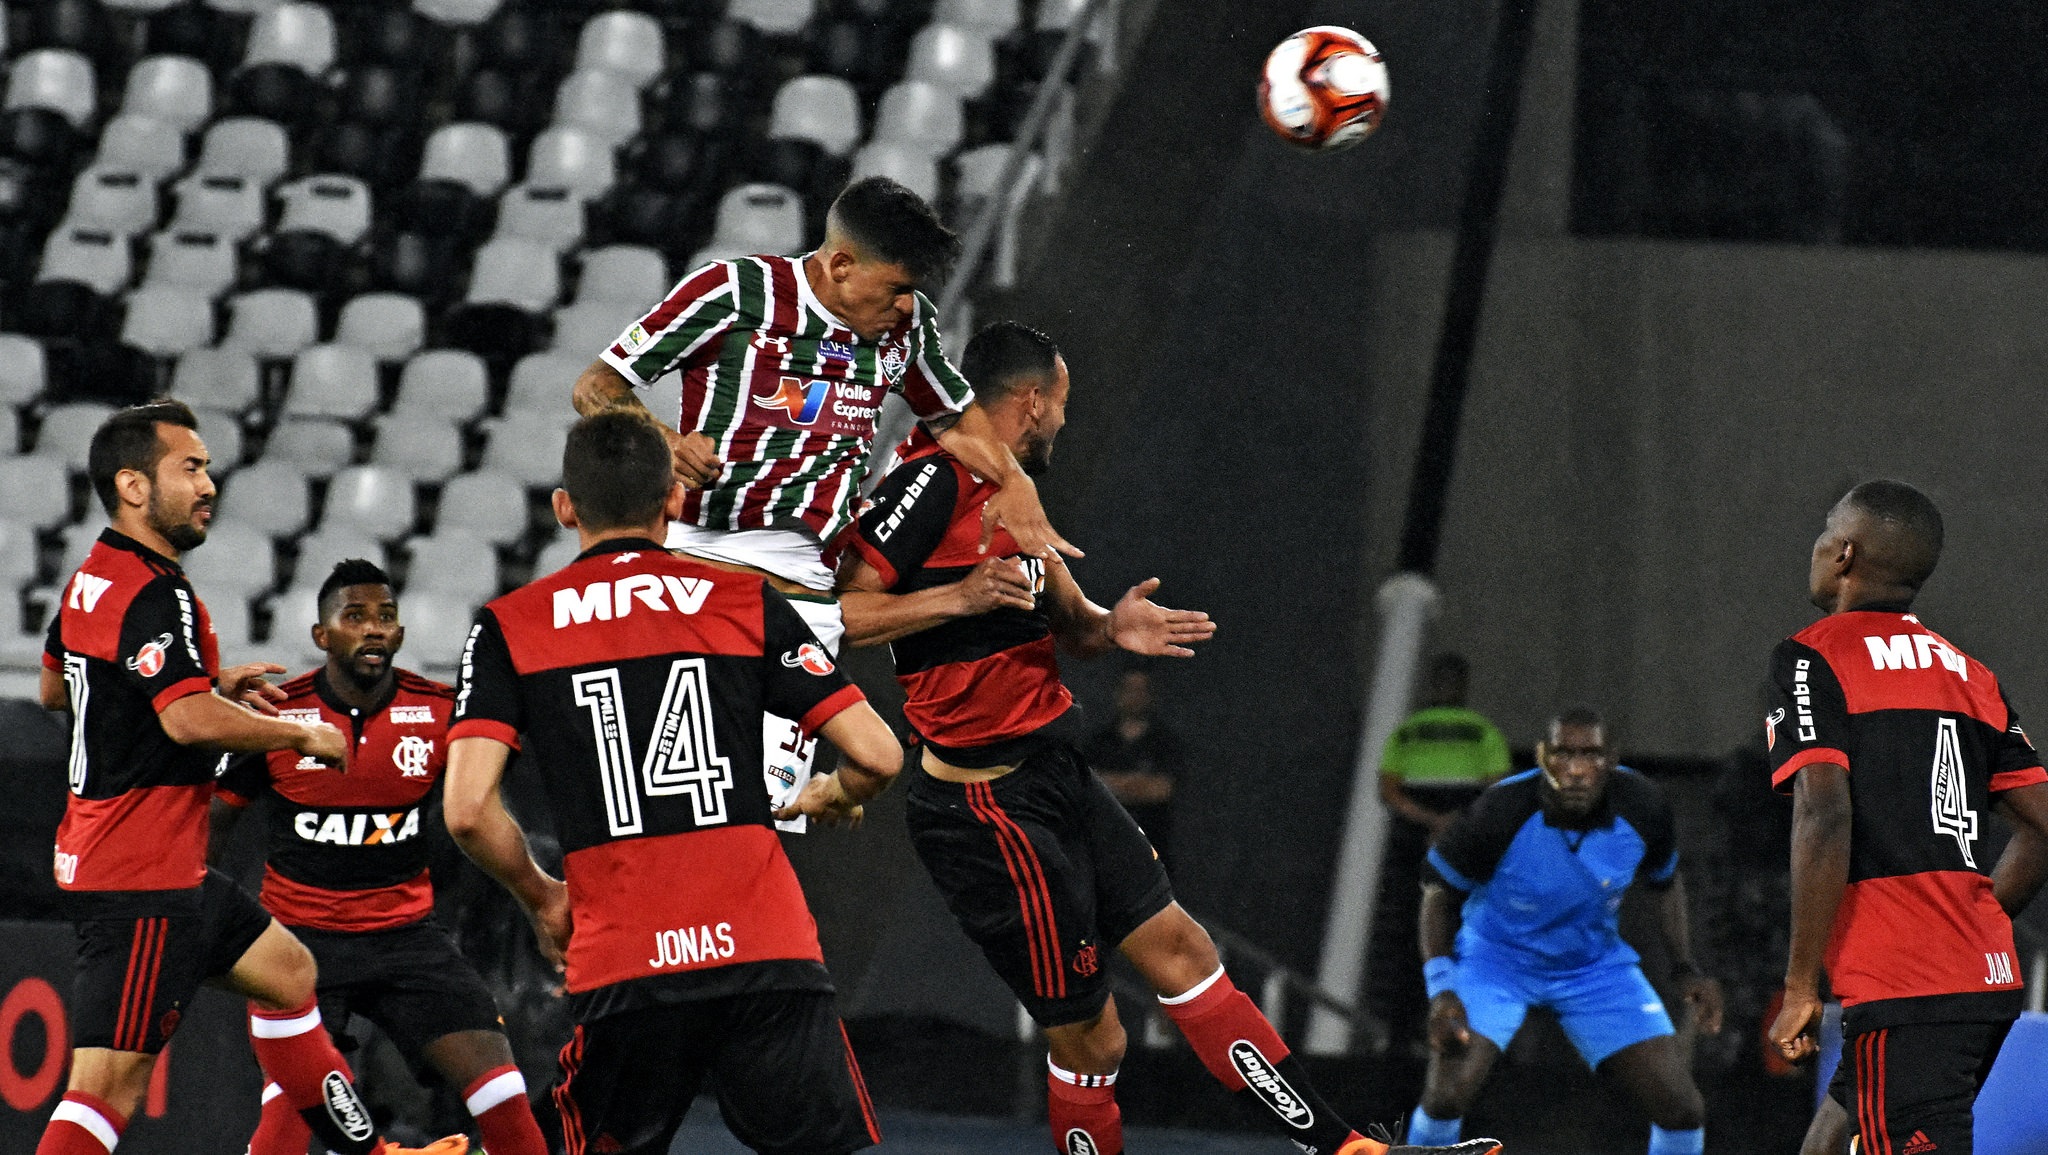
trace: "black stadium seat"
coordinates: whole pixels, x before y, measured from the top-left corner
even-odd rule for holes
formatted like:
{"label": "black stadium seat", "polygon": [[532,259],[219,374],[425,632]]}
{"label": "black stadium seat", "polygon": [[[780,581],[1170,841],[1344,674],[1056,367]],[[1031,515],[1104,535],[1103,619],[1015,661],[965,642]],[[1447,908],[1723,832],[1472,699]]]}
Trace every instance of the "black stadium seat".
{"label": "black stadium seat", "polygon": [[631,168],[632,179],[645,186],[669,192],[680,191],[707,180],[706,149],[705,139],[690,131],[668,132],[647,140],[639,151]]}
{"label": "black stadium seat", "polygon": [[69,171],[86,142],[82,134],[61,114],[48,108],[24,107],[0,113],[0,154],[43,169]]}
{"label": "black stadium seat", "polygon": [[96,69],[103,74],[120,72],[127,61],[104,9],[92,0],[41,0],[28,8],[24,15],[22,40],[8,45],[9,55],[27,50],[45,48],[69,49],[91,58]]}
{"label": "black stadium seat", "polygon": [[289,64],[271,63],[246,67],[235,72],[228,84],[228,107],[234,114],[259,117],[295,127],[303,126],[313,121],[319,112],[320,86],[303,71]]}
{"label": "black stadium seat", "polygon": [[490,233],[495,217],[495,204],[459,182],[439,180],[418,181],[400,191],[396,199],[397,218],[407,230],[427,236],[456,238],[472,244]]}
{"label": "black stadium seat", "polygon": [[432,307],[444,305],[459,287],[462,243],[456,237],[415,232],[399,232],[373,237],[369,282],[374,289],[402,293],[416,297]]}
{"label": "black stadium seat", "polygon": [[82,283],[62,279],[31,283],[16,293],[7,312],[9,330],[40,337],[86,339],[98,334],[115,333],[118,309],[115,302]]}
{"label": "black stadium seat", "polygon": [[347,251],[341,243],[327,234],[308,230],[295,230],[272,235],[260,244],[260,256],[266,279],[270,284],[300,290],[319,296],[332,296],[350,289]]}
{"label": "black stadium seat", "polygon": [[475,353],[486,361],[498,375],[507,372],[514,361],[546,346],[546,321],[513,305],[498,303],[465,303],[452,308],[443,319],[441,343]]}
{"label": "black stadium seat", "polygon": [[417,128],[421,121],[418,77],[416,73],[382,64],[371,64],[356,68],[349,72],[340,89],[340,110],[348,119],[375,125],[406,124]]}
{"label": "black stadium seat", "polygon": [[457,120],[482,122],[494,125],[517,137],[530,136],[542,126],[551,111],[544,78],[531,73],[515,70],[484,69],[472,74],[462,86],[457,98]]}
{"label": "black stadium seat", "polygon": [[696,61],[697,66],[710,71],[730,75],[748,72],[760,59],[762,37],[759,31],[748,24],[728,19],[719,21],[704,34]]}
{"label": "black stadium seat", "polygon": [[207,62],[216,75],[231,71],[242,59],[251,17],[226,12],[197,0],[186,0],[151,14],[145,22],[144,48],[147,53],[190,56]]}
{"label": "black stadium seat", "polygon": [[672,267],[688,260],[710,237],[711,214],[709,208],[715,188],[706,184],[698,191],[673,193],[651,188],[620,187],[594,206],[593,242],[637,244],[657,248],[670,258]]}
{"label": "black stadium seat", "polygon": [[351,120],[328,126],[321,131],[314,149],[318,170],[357,176],[378,191],[395,188],[402,184],[418,169],[420,144],[409,125],[378,126]]}

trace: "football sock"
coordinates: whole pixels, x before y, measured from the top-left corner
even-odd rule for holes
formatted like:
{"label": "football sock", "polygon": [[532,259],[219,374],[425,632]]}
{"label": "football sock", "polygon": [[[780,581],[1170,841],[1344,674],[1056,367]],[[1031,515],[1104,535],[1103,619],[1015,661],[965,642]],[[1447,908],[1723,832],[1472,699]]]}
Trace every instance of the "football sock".
{"label": "football sock", "polygon": [[1462,1126],[1462,1118],[1442,1120],[1432,1118],[1418,1105],[1413,1111],[1408,1125],[1405,1142],[1410,1145],[1421,1146],[1450,1146],[1459,1142]]}
{"label": "football sock", "polygon": [[1259,1114],[1272,1123],[1276,1132],[1301,1145],[1332,1153],[1357,1134],[1321,1098],[1281,1038],[1252,1001],[1235,987],[1222,967],[1179,997],[1160,996],[1162,1007],[1189,1042],[1196,1055],[1216,1079],[1241,1098],[1249,1097],[1260,1105]]}
{"label": "football sock", "polygon": [[506,1065],[484,1073],[463,1090],[465,1105],[481,1129],[483,1147],[493,1155],[547,1155],[547,1149],[528,1099],[526,1083],[516,1066]]}
{"label": "football sock", "polygon": [[1705,1149],[1703,1128],[1680,1130],[1667,1130],[1652,1124],[1647,1155],[1702,1155]]}
{"label": "football sock", "polygon": [[106,1155],[114,1150],[127,1123],[124,1117],[103,1100],[84,1092],[70,1091],[63,1096],[53,1113],[36,1149],[36,1155]]}
{"label": "football sock", "polygon": [[[1114,1084],[1117,1074],[1097,1075],[1078,1074],[1060,1068],[1048,1057],[1048,1113],[1056,1151],[1067,1155],[1121,1155],[1123,1148],[1120,1110],[1115,1100]],[[1087,1144],[1077,1142],[1076,1131],[1086,1136]]]}
{"label": "football sock", "polygon": [[250,1028],[252,1048],[265,1075],[281,1089],[283,1099],[298,1112],[315,1135],[338,1155],[369,1155],[381,1146],[368,1109],[355,1089],[350,1070],[324,1028],[316,1001],[309,998],[302,1006],[283,1011],[252,1009]]}
{"label": "football sock", "polygon": [[284,1098],[282,1090],[275,1082],[268,1082],[264,1087],[259,1124],[249,1143],[248,1155],[305,1155],[311,1138],[311,1130],[295,1108]]}

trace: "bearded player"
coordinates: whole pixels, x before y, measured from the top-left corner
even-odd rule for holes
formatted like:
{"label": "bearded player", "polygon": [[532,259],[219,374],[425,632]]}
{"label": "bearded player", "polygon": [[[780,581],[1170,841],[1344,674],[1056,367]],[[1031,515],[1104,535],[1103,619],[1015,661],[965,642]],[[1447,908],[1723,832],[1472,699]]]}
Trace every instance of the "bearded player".
{"label": "bearded player", "polygon": [[[318,996],[329,1031],[339,1032],[357,1012],[382,1029],[416,1070],[429,1065],[460,1093],[492,1155],[547,1155],[490,990],[434,918],[428,863],[430,840],[443,835],[429,808],[438,801],[454,690],[394,665],[405,635],[393,582],[381,568],[363,559],[339,562],[320,586],[312,640],[328,657],[322,667],[283,684],[280,715],[333,725],[351,738],[351,768],[345,775],[288,751],[246,756],[231,763],[214,801],[216,850],[248,803],[268,793],[268,861],[261,896],[263,905],[306,944],[319,964]],[[261,1120],[249,1155],[304,1155],[311,1134],[274,1084],[265,1087]]]}
{"label": "bearded player", "polygon": [[[822,244],[802,257],[753,256],[715,262],[692,272],[605,351],[575,382],[574,407],[586,416],[616,405],[643,408],[634,393],[674,370],[684,379],[680,414],[662,415],[679,477],[692,489],[666,543],[698,558],[759,572],[787,596],[828,651],[836,654],[843,629],[822,550],[854,518],[885,394],[898,392],[951,453],[993,484],[986,506],[988,525],[1002,524],[1034,554],[1048,546],[1079,556],[1047,523],[1032,481],[994,434],[968,383],[942,352],[936,311],[922,291],[957,253],[958,241],[919,196],[887,178],[873,177],[849,184],[830,208]],[[772,715],[764,725],[764,777],[772,795],[787,796],[808,777],[814,745],[793,721]]]}
{"label": "bearded player", "polygon": [[[290,754],[341,768],[348,760],[349,742],[331,723],[278,717],[274,702],[284,696],[264,678],[282,669],[260,664],[220,669],[212,623],[178,563],[183,552],[204,544],[216,493],[193,411],[177,401],[161,400],[111,413],[92,437],[88,457],[89,479],[111,523],[69,581],[48,637],[40,688],[42,705],[72,712],[68,805],[56,835],[55,874],[77,927],[80,953],[70,1009],[75,1037],[68,1088],[43,1133],[36,1155],[108,1155],[143,1096],[156,1061],[201,982],[212,981],[250,999],[252,1048],[269,1082],[329,1148],[344,1155],[396,1154],[377,1134],[343,1059],[320,1024],[314,959],[303,944],[226,876],[206,866],[208,811],[222,752]],[[454,1135],[427,1148],[438,1155],[460,1155],[468,1141]]]}
{"label": "bearded player", "polygon": [[[1086,598],[1054,550],[1032,553],[1001,531],[985,557],[979,547],[991,482],[929,435],[918,434],[853,530],[839,581],[849,639],[858,646],[892,641],[908,719],[923,741],[906,804],[915,849],[961,925],[1047,1034],[1048,1110],[1057,1150],[1117,1155],[1123,1144],[1114,1084],[1127,1041],[1108,989],[1106,950],[1119,949],[1134,963],[1209,1071],[1275,1132],[1315,1155],[1381,1155],[1389,1146],[1354,1132],[1321,1098],[1272,1026],[1231,982],[1207,933],[1177,904],[1153,848],[1076,749],[1078,713],[1060,677],[1056,649],[1086,657],[1117,650],[1185,658],[1216,629],[1205,613],[1164,609],[1148,600],[1159,580],[1140,583],[1107,611]],[[977,333],[964,357],[992,426],[1023,467],[1042,472],[1064,417],[1070,376],[1052,341],[1023,325],[1002,321]],[[1449,1148],[1392,1148],[1396,1152],[1447,1151],[1483,1155],[1499,1148],[1488,1139]]]}

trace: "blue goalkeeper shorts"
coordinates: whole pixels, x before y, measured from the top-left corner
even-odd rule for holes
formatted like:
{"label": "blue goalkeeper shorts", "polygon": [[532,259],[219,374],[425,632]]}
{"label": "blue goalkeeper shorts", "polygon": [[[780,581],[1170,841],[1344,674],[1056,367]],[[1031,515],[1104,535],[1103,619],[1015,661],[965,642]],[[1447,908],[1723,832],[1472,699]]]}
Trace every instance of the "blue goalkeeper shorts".
{"label": "blue goalkeeper shorts", "polygon": [[1459,959],[1451,986],[1464,1005],[1470,1028],[1505,1051],[1532,1006],[1548,1007],[1557,1015],[1565,1033],[1589,1066],[1595,1067],[1612,1055],[1643,1040],[1676,1033],[1660,997],[1648,981],[1631,952],[1623,952],[1571,971],[1546,971],[1510,965],[1506,960],[1479,955]]}

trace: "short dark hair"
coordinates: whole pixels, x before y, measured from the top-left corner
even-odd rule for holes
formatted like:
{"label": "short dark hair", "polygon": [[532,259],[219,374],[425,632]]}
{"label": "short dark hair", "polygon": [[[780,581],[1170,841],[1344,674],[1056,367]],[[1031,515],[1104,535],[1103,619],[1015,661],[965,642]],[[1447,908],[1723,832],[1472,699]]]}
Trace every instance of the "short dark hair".
{"label": "short dark hair", "polygon": [[1944,544],[1944,525],[1939,510],[1927,495],[1910,484],[1890,479],[1876,479],[1854,486],[1841,502],[1873,520],[1875,532],[1862,541],[1866,560],[1896,582],[1917,591],[1934,572]]}
{"label": "short dark hair", "polygon": [[359,585],[381,585],[395,588],[389,574],[374,562],[359,558],[349,558],[337,563],[319,587],[316,603],[319,618],[324,621],[335,608],[333,603],[343,589]]}
{"label": "short dark hair", "polygon": [[1601,733],[1604,741],[1611,738],[1607,722],[1599,712],[1589,707],[1577,706],[1565,710],[1554,716],[1546,730],[1546,737],[1556,734],[1559,729],[1567,726],[1597,728]]}
{"label": "short dark hair", "polygon": [[918,194],[890,178],[874,175],[849,184],[834,201],[829,211],[830,223],[863,249],[886,262],[901,264],[920,284],[940,275],[960,253],[960,240]]}
{"label": "short dark hair", "polygon": [[973,387],[978,398],[987,403],[999,402],[1017,387],[1035,380],[1051,381],[1059,351],[1054,342],[1042,332],[1015,321],[1004,320],[990,323],[974,334],[963,351],[961,370]]}
{"label": "short dark hair", "polygon": [[111,518],[120,506],[114,478],[123,470],[136,470],[152,477],[165,452],[157,425],[166,424],[198,430],[198,418],[186,404],[171,398],[161,397],[142,404],[119,409],[107,417],[93,435],[88,452],[88,476],[104,510]]}
{"label": "short dark hair", "polygon": [[642,410],[617,406],[580,419],[570,430],[562,456],[563,483],[582,528],[599,531],[645,525],[659,517],[676,480],[669,443],[651,417]]}

